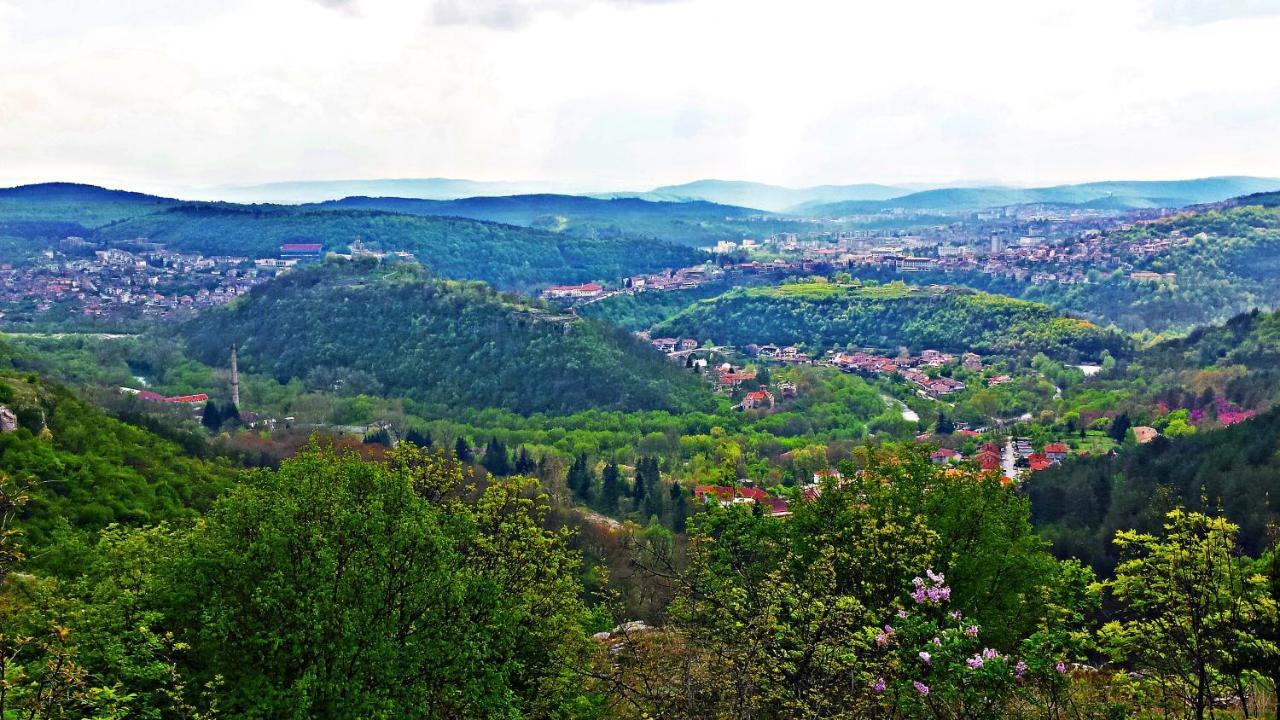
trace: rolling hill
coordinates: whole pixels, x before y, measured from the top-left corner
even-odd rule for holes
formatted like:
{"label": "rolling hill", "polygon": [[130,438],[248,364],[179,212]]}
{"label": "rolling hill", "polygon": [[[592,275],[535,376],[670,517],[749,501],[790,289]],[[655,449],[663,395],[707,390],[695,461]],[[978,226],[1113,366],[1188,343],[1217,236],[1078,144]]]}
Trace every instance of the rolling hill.
{"label": "rolling hill", "polygon": [[604,280],[698,263],[703,256],[689,247],[629,234],[613,233],[582,236],[456,217],[435,217],[365,209],[338,208],[322,210],[273,205],[239,205],[224,203],[187,203],[159,197],[81,185],[53,184],[0,190],[0,240],[14,251],[31,253],[72,234],[108,246],[143,239],[163,244],[171,249],[221,255],[274,256],[281,243],[308,242],[323,244],[326,250],[343,251],[356,239],[376,248],[409,251],[438,274],[447,277],[479,279],[506,287],[528,288],[539,285]]}
{"label": "rolling hill", "polygon": [[1020,204],[1044,204],[1112,209],[1164,207],[1178,207],[1215,202],[1247,194],[1280,190],[1280,179],[1236,176],[1173,181],[1109,181],[1035,188],[990,187],[933,189],[884,200],[808,203],[790,208],[791,212],[817,217],[834,217],[874,213],[893,208],[906,210],[960,212]]}
{"label": "rolling hill", "polygon": [[733,290],[718,297],[698,302],[654,328],[653,334],[695,338],[738,346],[753,344],[805,344],[816,349],[837,346],[869,347],[892,351],[903,345],[915,351],[927,348],[958,352],[1030,354],[1040,352],[1067,359],[1097,357],[1105,349],[1114,354],[1127,352],[1128,342],[1122,337],[1082,320],[1066,317],[1043,305],[965,289],[910,286],[899,283],[869,287],[806,283]]}
{"label": "rolling hill", "polygon": [[707,406],[710,395],[699,382],[623,331],[596,321],[578,319],[494,290],[482,284],[427,279],[414,264],[387,269],[364,263],[335,263],[292,273],[257,288],[247,298],[228,309],[203,314],[182,330],[192,354],[210,364],[223,364],[228,346],[238,344],[244,369],[284,379],[312,377],[329,372],[359,370],[373,376],[391,396],[408,396],[444,416],[454,407],[496,407],[523,413],[568,413],[584,410],[686,409]]}
{"label": "rolling hill", "polygon": [[680,201],[705,201],[722,204],[749,207],[776,212],[807,203],[828,203],[842,201],[874,201],[885,200],[910,193],[908,188],[877,184],[827,185],[802,188],[794,188],[744,181],[705,179],[677,185],[662,186],[636,196],[644,199]]}
{"label": "rolling hill", "polygon": [[779,231],[802,231],[806,226],[803,221],[781,218],[762,221],[758,210],[697,200],[679,202],[624,198],[603,199],[583,196],[542,194],[493,197],[474,197],[452,200],[432,200],[395,197],[350,197],[309,206],[318,209],[366,209],[427,216],[451,216],[530,227],[588,237],[649,237],[690,245],[709,245],[726,238],[754,237]]}
{"label": "rolling hill", "polygon": [[30,372],[14,370],[4,348],[0,349],[0,403],[14,410],[19,420],[18,430],[0,434],[0,477],[31,487],[31,502],[18,520],[32,548],[49,542],[63,524],[77,530],[96,531],[111,523],[139,525],[196,516],[233,482],[234,472],[228,465],[190,458],[173,442],[104,414],[63,387],[47,381]]}

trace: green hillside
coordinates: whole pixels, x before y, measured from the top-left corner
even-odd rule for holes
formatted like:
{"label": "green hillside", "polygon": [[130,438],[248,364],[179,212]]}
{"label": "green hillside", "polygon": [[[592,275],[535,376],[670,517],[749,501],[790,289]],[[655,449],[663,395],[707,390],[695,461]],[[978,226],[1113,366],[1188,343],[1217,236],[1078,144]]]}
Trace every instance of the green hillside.
{"label": "green hillside", "polygon": [[414,215],[459,217],[524,226],[588,237],[649,237],[690,245],[712,245],[718,240],[804,229],[802,222],[781,218],[764,221],[747,219],[762,214],[759,210],[704,201],[666,202],[632,198],[607,199],[566,195],[543,194],[494,197],[475,197],[452,200],[436,200],[390,197],[350,197],[311,206],[318,209],[355,209],[380,210]]}
{"label": "green hillside", "polygon": [[326,249],[343,251],[356,239],[374,247],[412,252],[435,273],[447,277],[478,279],[504,286],[525,286],[542,283],[566,283],[615,278],[629,274],[697,263],[699,256],[693,249],[647,240],[611,238],[595,239],[572,237],[531,229],[462,219],[413,216],[374,211],[307,211],[290,208],[217,205],[185,205],[159,213],[133,218],[100,228],[93,237],[110,243],[144,237],[172,248],[209,253],[273,255],[281,243],[304,242],[322,243]]}
{"label": "green hillside", "polygon": [[896,283],[868,288],[814,283],[734,290],[715,298],[699,302],[654,328],[654,334],[690,337],[738,346],[754,343],[806,344],[815,348],[850,345],[891,350],[904,345],[915,351],[930,347],[941,350],[1010,353],[1046,353],[1064,358],[1097,357],[1104,349],[1116,354],[1125,350],[1127,341],[1086,321],[1063,316],[1043,305],[957,288],[927,288]]}
{"label": "green hillside", "polygon": [[1220,201],[1237,196],[1280,189],[1280,180],[1272,178],[1240,177],[1212,177],[1177,181],[1109,181],[1035,188],[989,187],[967,188],[942,188],[917,192],[890,199],[817,203],[812,202],[790,209],[794,212],[817,217],[835,217],[853,214],[875,213],[887,208],[897,208],[914,210],[971,211],[991,207],[1037,203],[1113,209],[1164,207],[1179,207]]}
{"label": "green hillside", "polygon": [[190,350],[205,363],[222,365],[230,344],[238,344],[242,366],[248,371],[270,374],[282,380],[342,375],[356,369],[374,377],[388,395],[407,396],[432,407],[438,415],[462,407],[497,407],[524,413],[566,413],[594,408],[619,410],[676,409],[705,406],[710,397],[700,384],[624,331],[593,321],[582,320],[493,290],[483,284],[429,280],[412,264],[392,270],[344,263],[289,274],[254,290],[248,298],[229,309],[204,314],[184,327]]}
{"label": "green hillside", "polygon": [[42,546],[62,527],[94,531],[113,523],[141,525],[195,515],[209,507],[217,495],[230,484],[234,471],[229,467],[186,456],[178,445],[140,428],[109,417],[60,386],[44,381],[33,373],[0,370],[0,403],[15,411],[20,425],[16,431],[0,434],[0,478],[30,488],[31,501],[18,521],[30,546]]}

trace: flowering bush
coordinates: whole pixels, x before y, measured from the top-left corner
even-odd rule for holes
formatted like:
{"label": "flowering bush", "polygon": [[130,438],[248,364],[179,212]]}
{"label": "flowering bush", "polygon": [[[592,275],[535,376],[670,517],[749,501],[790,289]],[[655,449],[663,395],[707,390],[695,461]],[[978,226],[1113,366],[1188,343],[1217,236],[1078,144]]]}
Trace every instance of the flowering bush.
{"label": "flowering bush", "polygon": [[868,676],[868,687],[882,709],[894,718],[1011,717],[1010,706],[1034,704],[1032,697],[1043,693],[1044,685],[1061,687],[1067,683],[1068,667],[1064,660],[1047,654],[1030,641],[1015,655],[984,645],[982,629],[957,610],[945,610],[951,593],[943,575],[930,570],[925,577],[915,577],[907,606],[897,611],[894,624],[874,629],[875,658]]}

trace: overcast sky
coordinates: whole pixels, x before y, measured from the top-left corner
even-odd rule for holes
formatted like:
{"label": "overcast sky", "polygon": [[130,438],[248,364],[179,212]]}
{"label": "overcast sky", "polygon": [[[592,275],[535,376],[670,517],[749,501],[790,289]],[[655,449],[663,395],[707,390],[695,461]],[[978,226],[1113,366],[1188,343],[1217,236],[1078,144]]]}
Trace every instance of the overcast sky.
{"label": "overcast sky", "polygon": [[707,177],[746,179],[784,184],[981,180],[1042,184],[1100,179],[1173,178],[1226,174],[1280,175],[1280,0],[943,0],[784,0],[181,0],[0,0],[0,184],[69,179],[152,190],[304,179],[423,177],[553,181],[605,189],[640,188]]}

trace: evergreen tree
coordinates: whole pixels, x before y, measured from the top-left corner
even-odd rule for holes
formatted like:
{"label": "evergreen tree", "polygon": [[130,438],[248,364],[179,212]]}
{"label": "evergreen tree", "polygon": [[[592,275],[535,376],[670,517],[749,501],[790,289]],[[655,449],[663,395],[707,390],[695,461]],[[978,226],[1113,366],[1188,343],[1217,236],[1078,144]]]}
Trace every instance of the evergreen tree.
{"label": "evergreen tree", "polygon": [[576,458],[568,473],[566,481],[570,489],[579,500],[586,502],[590,500],[592,493],[595,478],[589,465],[585,454],[580,454]]}
{"label": "evergreen tree", "polygon": [[1109,429],[1108,434],[1116,443],[1123,443],[1131,426],[1131,421],[1127,413],[1120,413],[1113,421]]}
{"label": "evergreen tree", "polygon": [[617,513],[619,501],[621,493],[620,473],[616,464],[610,462],[605,467],[602,474],[601,507],[602,512],[609,513]]}
{"label": "evergreen tree", "polygon": [[935,432],[940,435],[949,435],[955,432],[955,424],[948,418],[944,412],[939,411],[935,427]]}
{"label": "evergreen tree", "polygon": [[454,454],[460,462],[469,463],[473,462],[474,458],[473,452],[465,437],[459,436],[455,443]]}
{"label": "evergreen tree", "polygon": [[637,483],[644,485],[644,498],[640,504],[644,518],[661,517],[664,509],[664,496],[658,489],[660,477],[656,458],[648,458],[642,480],[638,479]]}
{"label": "evergreen tree", "polygon": [[490,474],[502,477],[512,475],[512,468],[506,447],[498,438],[494,437],[489,442],[486,448],[483,460],[483,465]]}
{"label": "evergreen tree", "polygon": [[681,485],[677,482],[672,482],[669,491],[670,501],[671,527],[674,532],[685,532],[688,512],[688,502],[687,497]]}
{"label": "evergreen tree", "polygon": [[425,434],[415,429],[409,429],[405,436],[405,441],[411,443],[419,448],[428,449],[432,448],[432,440],[429,432]]}
{"label": "evergreen tree", "polygon": [[515,474],[520,475],[531,475],[535,473],[537,469],[537,464],[532,458],[526,447],[522,446],[518,449],[514,466]]}
{"label": "evergreen tree", "polygon": [[229,423],[240,424],[240,414],[239,410],[235,405],[228,402],[222,407],[220,412],[222,423],[225,425]]}
{"label": "evergreen tree", "polygon": [[201,421],[203,426],[212,432],[217,432],[220,428],[222,424],[222,420],[221,413],[216,405],[212,400],[208,400],[205,405]]}

